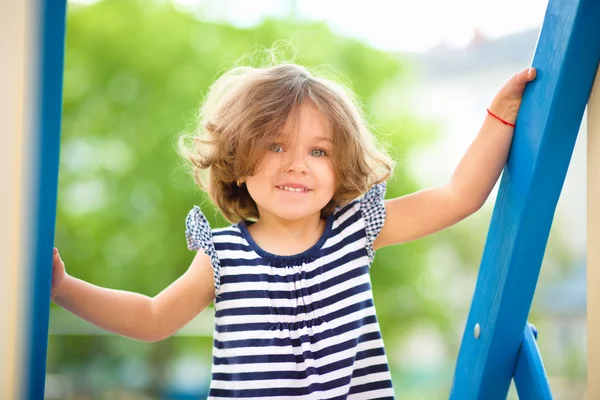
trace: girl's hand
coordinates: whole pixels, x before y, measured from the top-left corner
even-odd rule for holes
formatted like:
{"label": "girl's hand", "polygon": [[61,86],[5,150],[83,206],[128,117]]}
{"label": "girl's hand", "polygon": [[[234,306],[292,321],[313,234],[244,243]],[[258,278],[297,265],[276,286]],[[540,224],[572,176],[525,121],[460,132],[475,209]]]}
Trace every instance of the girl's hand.
{"label": "girl's hand", "polygon": [[58,252],[57,248],[54,248],[53,253],[52,276],[51,301],[57,296],[62,285],[65,280],[66,274],[65,266]]}
{"label": "girl's hand", "polygon": [[490,111],[504,120],[514,124],[517,118],[524,90],[528,82],[534,80],[536,76],[536,68],[526,68],[520,72],[516,73],[507,80],[501,88],[493,100],[490,106]]}

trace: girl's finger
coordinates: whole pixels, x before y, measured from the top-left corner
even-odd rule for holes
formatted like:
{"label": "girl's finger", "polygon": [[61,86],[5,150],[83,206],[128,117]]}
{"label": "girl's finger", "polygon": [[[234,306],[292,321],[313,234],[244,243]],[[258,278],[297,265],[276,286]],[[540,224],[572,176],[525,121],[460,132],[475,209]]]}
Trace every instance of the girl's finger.
{"label": "girl's finger", "polygon": [[536,75],[536,71],[535,68],[527,68],[518,73],[517,76],[517,80],[521,83],[525,83],[534,79]]}
{"label": "girl's finger", "polygon": [[529,81],[535,79],[536,73],[535,68],[526,68],[519,72],[515,73],[511,79],[507,83],[505,87],[506,93],[508,97],[522,97],[523,91]]}

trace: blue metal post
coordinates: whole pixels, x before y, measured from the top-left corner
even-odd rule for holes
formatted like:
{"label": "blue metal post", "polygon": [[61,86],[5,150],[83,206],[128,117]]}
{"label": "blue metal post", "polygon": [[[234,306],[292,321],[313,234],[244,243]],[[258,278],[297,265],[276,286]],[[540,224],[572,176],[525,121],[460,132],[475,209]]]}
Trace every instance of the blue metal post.
{"label": "blue metal post", "polygon": [[62,95],[65,36],[66,0],[39,0],[38,31],[36,43],[38,58],[37,92],[38,103],[34,105],[38,109],[34,140],[37,156],[32,163],[34,172],[33,208],[31,211],[34,235],[31,239],[32,263],[30,269],[32,278],[30,310],[28,314],[29,324],[24,380],[24,398],[32,400],[43,399],[45,382],[52,264],[52,254],[55,226],[62,105]]}

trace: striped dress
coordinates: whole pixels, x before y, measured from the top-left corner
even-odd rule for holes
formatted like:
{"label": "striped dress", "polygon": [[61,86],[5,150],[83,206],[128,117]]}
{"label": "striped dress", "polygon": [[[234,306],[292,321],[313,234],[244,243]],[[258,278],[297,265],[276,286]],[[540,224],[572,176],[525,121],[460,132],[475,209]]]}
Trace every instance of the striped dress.
{"label": "striped dress", "polygon": [[384,183],[372,187],[363,197],[337,209],[327,220],[326,229],[316,244],[301,254],[290,256],[278,256],[259,248],[250,235],[244,222],[220,229],[212,229],[198,207],[193,207],[186,220],[187,246],[192,250],[202,250],[210,256],[213,266],[216,295],[212,374],[209,399],[247,398],[252,399],[394,399],[394,394],[389,369],[372,296],[369,269],[374,257],[373,243],[382,227],[385,216],[384,197],[386,187]]}

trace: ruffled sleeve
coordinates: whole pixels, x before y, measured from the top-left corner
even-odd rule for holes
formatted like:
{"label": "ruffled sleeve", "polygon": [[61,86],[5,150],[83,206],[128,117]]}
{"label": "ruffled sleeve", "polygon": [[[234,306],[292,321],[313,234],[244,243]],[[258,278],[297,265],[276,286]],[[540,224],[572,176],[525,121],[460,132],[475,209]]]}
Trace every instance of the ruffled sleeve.
{"label": "ruffled sleeve", "polygon": [[198,206],[195,206],[188,214],[186,220],[186,236],[188,248],[189,249],[194,251],[203,250],[210,258],[214,273],[214,278],[215,292],[218,291],[220,284],[220,263],[212,238],[212,231],[207,220]]}
{"label": "ruffled sleeve", "polygon": [[366,249],[371,263],[373,261],[375,254],[373,247],[374,242],[382,228],[386,217],[386,211],[384,203],[384,198],[386,190],[386,182],[372,186],[360,201],[360,209],[365,222],[365,226],[367,241]]}

